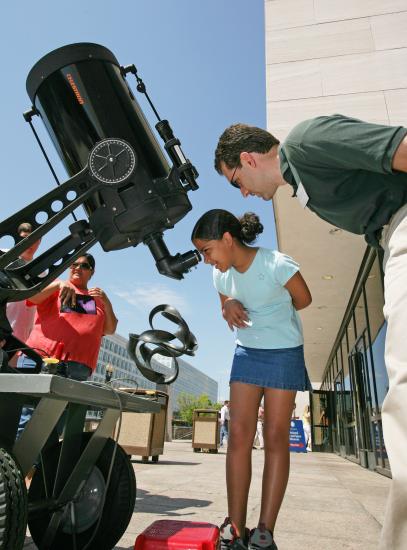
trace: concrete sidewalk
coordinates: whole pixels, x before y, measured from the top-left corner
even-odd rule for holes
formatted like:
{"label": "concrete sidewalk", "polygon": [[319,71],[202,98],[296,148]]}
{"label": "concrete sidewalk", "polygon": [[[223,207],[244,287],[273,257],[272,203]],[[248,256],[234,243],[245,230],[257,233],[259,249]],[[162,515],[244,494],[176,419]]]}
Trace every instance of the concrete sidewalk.
{"label": "concrete sidewalk", "polygon": [[[376,550],[384,512],[384,507],[390,483],[388,478],[366,470],[333,454],[312,453],[295,454],[291,455],[291,475],[285,498],[277,523],[275,535],[279,550],[341,550],[345,549]],[[190,442],[175,441],[165,444],[165,453],[156,464],[144,464],[137,460],[133,460],[137,481],[137,499],[135,512],[124,536],[116,547],[117,550],[133,550],[136,536],[155,520],[168,518],[195,521],[206,521],[217,524],[222,522],[227,512],[225,481],[225,454],[193,453]],[[259,516],[263,457],[263,451],[253,450],[253,475],[248,510],[248,527],[255,526]],[[35,548],[27,539],[26,550]]]}

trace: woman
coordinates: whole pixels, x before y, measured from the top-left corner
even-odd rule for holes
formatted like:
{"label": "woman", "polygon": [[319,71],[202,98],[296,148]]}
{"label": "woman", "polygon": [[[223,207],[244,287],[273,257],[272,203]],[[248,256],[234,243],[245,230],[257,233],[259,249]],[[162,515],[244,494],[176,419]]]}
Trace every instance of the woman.
{"label": "woman", "polygon": [[34,323],[34,327],[27,341],[27,345],[35,349],[44,357],[51,357],[55,356],[62,361],[71,361],[68,367],[68,377],[80,380],[86,380],[92,373],[96,367],[102,335],[115,333],[118,322],[113,310],[111,303],[103,290],[97,287],[88,288],[88,284],[95,271],[95,260],[91,254],[84,254],[75,260],[70,267],[69,281],[56,280],[43,290],[29,299],[28,304],[37,306],[37,311]]}
{"label": "woman", "polygon": [[[226,210],[210,210],[199,219],[192,232],[192,241],[204,257],[205,262],[214,266],[213,276],[215,286],[219,293],[223,317],[232,330],[237,329],[236,347],[230,380],[230,410],[229,441],[226,464],[226,475],[228,502],[228,515],[221,527],[221,549],[277,549],[273,536],[274,527],[285,491],[289,472],[289,430],[292,409],[297,389],[302,391],[311,389],[304,361],[302,327],[297,311],[311,304],[311,295],[296,263],[289,257],[276,251],[248,246],[264,228],[254,213],[246,213],[240,220]],[[261,510],[258,526],[249,533],[246,527],[247,502],[251,476],[251,455],[260,402],[264,396],[264,436],[265,458]]]}

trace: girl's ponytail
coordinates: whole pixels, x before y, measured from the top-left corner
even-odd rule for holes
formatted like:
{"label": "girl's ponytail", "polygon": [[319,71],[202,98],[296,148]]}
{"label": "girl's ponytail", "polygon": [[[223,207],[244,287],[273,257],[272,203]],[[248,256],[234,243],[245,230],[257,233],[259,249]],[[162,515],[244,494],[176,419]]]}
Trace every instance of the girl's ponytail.
{"label": "girl's ponytail", "polygon": [[241,226],[241,235],[240,240],[246,244],[250,244],[254,242],[257,238],[257,236],[263,232],[263,226],[260,221],[258,215],[252,212],[248,212],[239,218]]}

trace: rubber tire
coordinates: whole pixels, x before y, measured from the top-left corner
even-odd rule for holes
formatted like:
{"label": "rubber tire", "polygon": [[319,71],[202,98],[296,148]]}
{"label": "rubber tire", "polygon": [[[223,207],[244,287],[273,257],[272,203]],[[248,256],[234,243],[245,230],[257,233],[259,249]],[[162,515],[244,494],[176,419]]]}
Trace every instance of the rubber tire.
{"label": "rubber tire", "polygon": [[[118,445],[101,520],[96,535],[87,550],[111,550],[123,535],[133,514],[136,496],[136,480],[132,464],[122,447]],[[51,512],[45,510],[41,516],[37,513],[28,519],[28,524],[33,541],[39,548],[51,517]],[[50,450],[44,462],[48,465],[45,472],[46,480],[48,487],[52,487],[55,477],[57,464],[61,449],[61,442]],[[42,467],[39,467],[34,475],[28,494],[28,501],[32,502],[45,499],[45,490],[43,480]],[[112,439],[108,439],[96,463],[106,482],[110,464],[114,443]],[[60,526],[55,536],[52,547],[61,550],[72,550],[72,535],[63,532]],[[89,528],[76,536],[77,550],[84,548],[92,536],[98,520]],[[83,449],[92,435],[92,433],[83,433],[82,448]]]}
{"label": "rubber tire", "polygon": [[153,463],[157,463],[159,460],[159,455],[153,455],[152,457],[152,461]]}
{"label": "rubber tire", "polygon": [[197,452],[201,452],[201,448],[193,448],[193,451],[197,453]]}
{"label": "rubber tire", "polygon": [[24,478],[19,467],[11,454],[3,448],[0,448],[0,550],[22,550],[25,541],[27,522],[27,493]]}

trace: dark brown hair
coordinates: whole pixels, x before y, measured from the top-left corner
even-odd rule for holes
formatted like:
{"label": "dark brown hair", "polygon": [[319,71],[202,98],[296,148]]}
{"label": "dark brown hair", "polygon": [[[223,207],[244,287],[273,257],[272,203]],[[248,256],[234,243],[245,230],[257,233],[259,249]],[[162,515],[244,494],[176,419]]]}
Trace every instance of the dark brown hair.
{"label": "dark brown hair", "polygon": [[220,137],[216,148],[214,165],[217,172],[221,175],[221,163],[223,163],[229,168],[234,168],[240,166],[240,154],[243,152],[254,152],[263,154],[268,152],[273,146],[280,144],[279,140],[267,131],[263,129],[254,126],[250,126],[242,123],[237,123],[227,128]]}
{"label": "dark brown hair", "polygon": [[249,244],[254,242],[259,234],[263,232],[263,227],[258,216],[252,212],[245,213],[242,217],[238,218],[228,211],[220,209],[213,209],[202,215],[196,223],[192,232],[191,238],[192,242],[196,239],[209,240],[221,240],[225,232],[229,232],[231,236],[237,239],[244,244]]}

